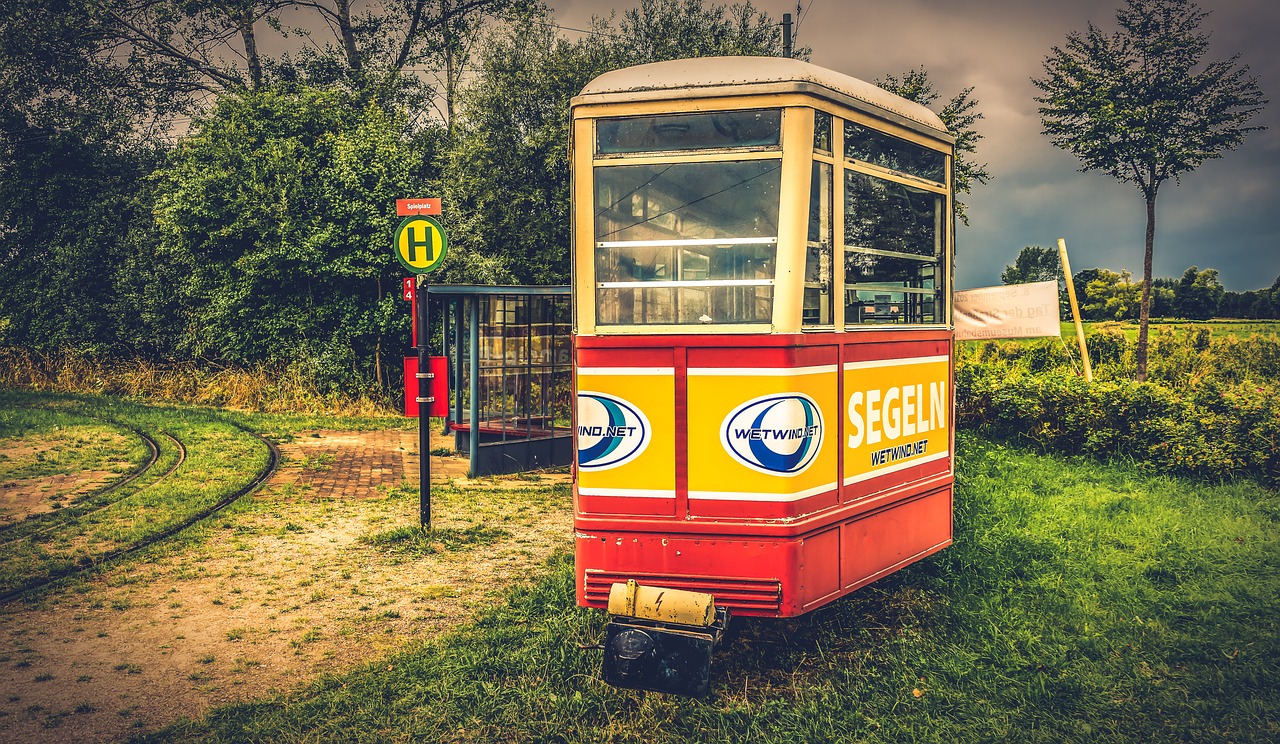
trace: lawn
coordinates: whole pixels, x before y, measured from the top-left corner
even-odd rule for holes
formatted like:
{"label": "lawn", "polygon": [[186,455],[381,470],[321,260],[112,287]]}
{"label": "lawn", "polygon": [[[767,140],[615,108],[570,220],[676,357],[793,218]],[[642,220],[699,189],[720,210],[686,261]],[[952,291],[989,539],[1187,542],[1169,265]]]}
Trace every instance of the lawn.
{"label": "lawn", "polygon": [[[118,741],[234,701],[262,700],[410,648],[467,622],[567,543],[571,506],[563,475],[524,474],[512,479],[439,480],[433,490],[433,531],[420,532],[418,488],[404,478],[416,472],[406,451],[418,441],[402,419],[233,413],[209,408],[147,406],[108,397],[0,392],[0,512],[11,517],[0,524],[0,591],[31,589],[0,604],[0,741]],[[278,444],[280,466],[266,484],[214,515],[186,525],[231,488],[249,484],[265,464],[269,448],[253,431]],[[121,553],[185,526],[180,532],[136,552]],[[449,460],[436,473],[457,472],[466,460]],[[14,508],[16,492],[27,494],[22,513]],[[146,437],[158,443],[154,463]]]}
{"label": "lawn", "polygon": [[[266,466],[269,453],[265,443],[209,410],[153,408],[112,399],[0,392],[0,449],[22,452],[38,448],[44,438],[56,443],[49,448],[64,457],[47,456],[32,465],[46,466],[41,470],[18,468],[0,477],[0,487],[28,481],[32,471],[41,478],[40,500],[56,507],[20,520],[7,519],[0,535],[0,592],[14,592],[84,568],[179,528],[250,482]],[[143,463],[142,433],[157,443],[157,461],[136,479],[112,489],[112,477],[61,493],[56,475],[71,476],[109,466],[116,476]],[[88,443],[114,443],[118,453]]]}
{"label": "lawn", "polygon": [[[1213,337],[1224,337],[1230,334],[1243,338],[1256,334],[1264,336],[1273,336],[1280,335],[1280,321],[1270,320],[1218,319],[1206,321],[1197,321],[1161,318],[1150,320],[1149,333],[1165,328],[1180,332],[1200,328],[1207,328]],[[1125,321],[1117,324],[1089,322],[1084,323],[1087,335],[1093,327],[1100,325],[1118,325],[1130,342],[1136,342],[1140,325],[1135,321]],[[1075,337],[1075,327],[1072,321],[1061,322],[1061,336],[1071,342]]]}
{"label": "lawn", "polygon": [[1273,741],[1280,737],[1280,494],[1249,483],[1214,485],[1142,473],[1135,469],[1038,455],[962,434],[958,443],[955,546],[807,617],[786,621],[739,620],[731,641],[717,654],[713,697],[700,701],[611,689],[596,679],[600,652],[581,648],[599,642],[604,622],[601,613],[574,608],[571,557],[562,554],[492,609],[448,636],[276,700],[229,707],[153,735],[157,739],[388,741],[1145,741],[1190,740]]}

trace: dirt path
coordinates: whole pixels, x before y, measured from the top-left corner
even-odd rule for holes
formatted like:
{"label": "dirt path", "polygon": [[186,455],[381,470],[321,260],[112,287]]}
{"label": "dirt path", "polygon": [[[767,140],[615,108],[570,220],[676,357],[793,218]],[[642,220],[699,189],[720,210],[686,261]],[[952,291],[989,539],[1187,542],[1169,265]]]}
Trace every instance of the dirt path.
{"label": "dirt path", "polygon": [[433,457],[433,523],[441,529],[488,526],[491,543],[410,556],[360,539],[418,524],[416,432],[361,432],[317,432],[280,447],[286,464],[260,493],[203,529],[207,538],[109,569],[91,582],[45,596],[37,606],[14,601],[0,609],[0,741],[107,741],[158,728],[183,717],[199,717],[215,706],[296,689],[324,675],[385,658],[392,652],[453,627],[570,541],[571,512],[565,474],[468,483],[465,459]]}

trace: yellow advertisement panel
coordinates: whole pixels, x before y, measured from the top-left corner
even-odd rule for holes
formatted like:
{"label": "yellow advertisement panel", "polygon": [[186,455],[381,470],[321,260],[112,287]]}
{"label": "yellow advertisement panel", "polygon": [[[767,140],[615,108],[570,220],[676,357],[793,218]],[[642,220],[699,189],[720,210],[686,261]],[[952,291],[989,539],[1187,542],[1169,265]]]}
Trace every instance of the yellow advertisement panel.
{"label": "yellow advertisement panel", "polygon": [[946,457],[949,453],[952,400],[949,361],[947,355],[917,358],[848,363],[844,364],[844,484],[850,484]]}
{"label": "yellow advertisement panel", "polygon": [[759,501],[792,501],[836,489],[838,409],[836,365],[789,369],[760,369],[689,368],[688,373],[688,462],[689,498]]}
{"label": "yellow advertisement panel", "polygon": [[583,495],[675,498],[675,384],[673,368],[597,368],[578,369],[577,417],[576,426],[579,493]]}

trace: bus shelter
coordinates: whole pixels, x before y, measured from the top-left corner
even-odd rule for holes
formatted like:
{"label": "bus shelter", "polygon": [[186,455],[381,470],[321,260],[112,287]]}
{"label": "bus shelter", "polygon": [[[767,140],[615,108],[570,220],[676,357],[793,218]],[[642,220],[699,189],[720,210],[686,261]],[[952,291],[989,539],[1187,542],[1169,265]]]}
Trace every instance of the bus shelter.
{"label": "bus shelter", "polygon": [[571,464],[572,452],[572,374],[571,299],[569,286],[516,286],[430,285],[429,297],[442,303],[442,354],[448,358],[452,405],[445,425],[454,435],[455,450],[470,455],[470,476],[507,474]]}

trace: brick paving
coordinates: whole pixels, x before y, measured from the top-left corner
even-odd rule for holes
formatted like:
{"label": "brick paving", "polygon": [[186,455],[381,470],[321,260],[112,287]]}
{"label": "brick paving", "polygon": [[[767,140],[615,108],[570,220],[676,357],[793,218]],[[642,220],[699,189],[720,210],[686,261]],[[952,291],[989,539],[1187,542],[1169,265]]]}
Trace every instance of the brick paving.
{"label": "brick paving", "polygon": [[[418,432],[410,430],[351,431],[324,430],[297,434],[295,441],[279,446],[285,462],[271,480],[272,486],[293,485],[307,488],[308,495],[323,498],[352,499],[378,498],[385,495],[386,489],[405,484],[416,487],[419,481]],[[464,456],[436,456],[431,459],[431,482],[468,482],[469,460]],[[453,438],[433,429],[431,445],[434,450],[443,447],[452,448]],[[569,473],[540,474],[540,482],[569,482]],[[515,485],[512,478],[482,480],[499,488]]]}

